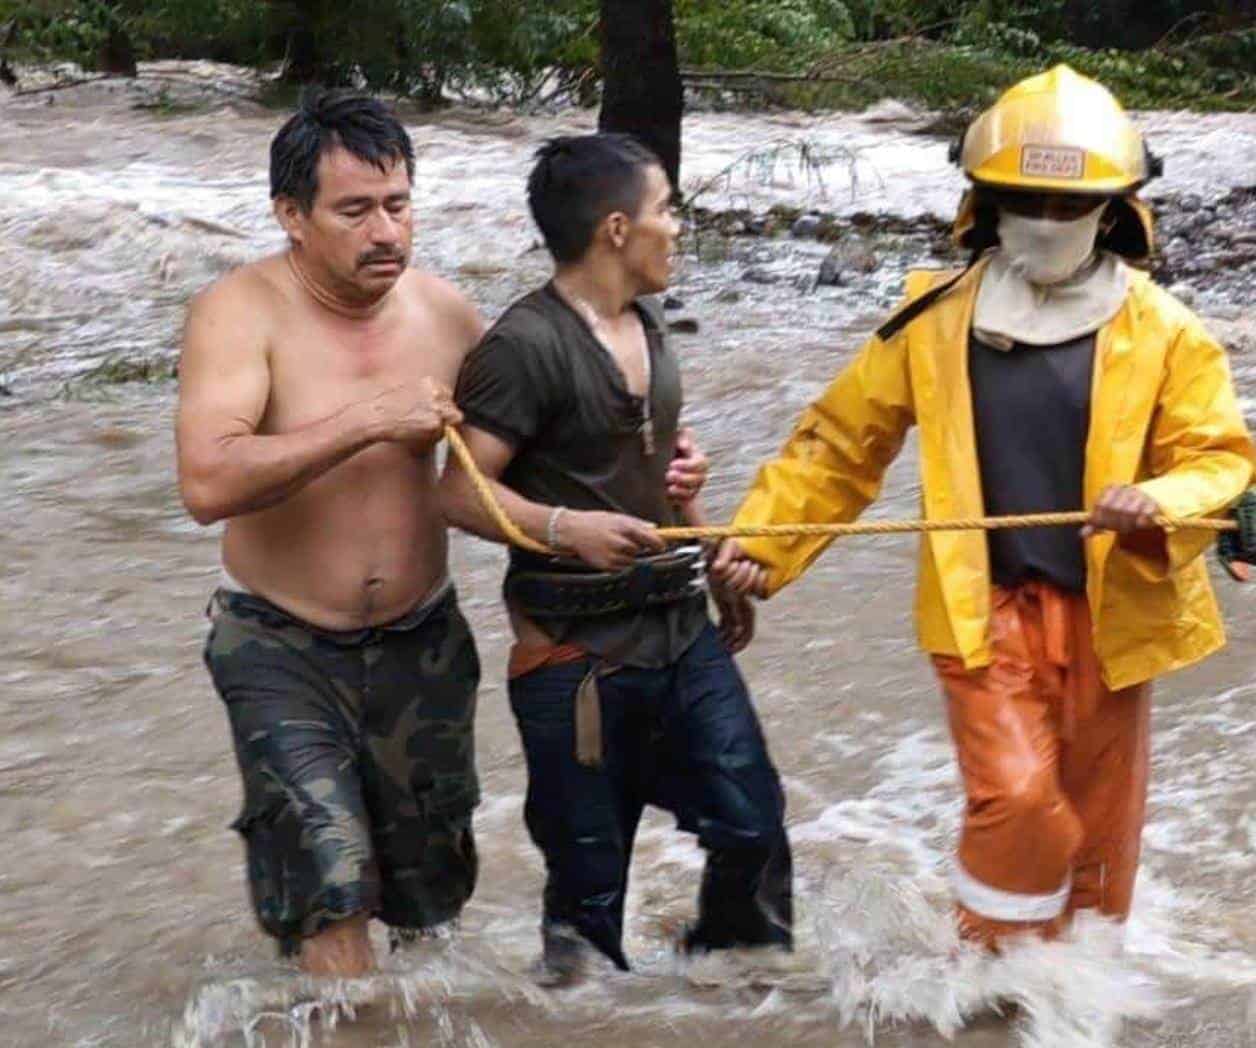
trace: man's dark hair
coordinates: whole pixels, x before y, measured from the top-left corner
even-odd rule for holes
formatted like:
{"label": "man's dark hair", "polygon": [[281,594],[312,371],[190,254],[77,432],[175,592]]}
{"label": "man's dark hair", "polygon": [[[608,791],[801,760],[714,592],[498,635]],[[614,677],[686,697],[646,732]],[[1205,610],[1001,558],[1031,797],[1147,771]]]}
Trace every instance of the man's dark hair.
{"label": "man's dark hair", "polygon": [[270,151],[270,179],[271,199],[286,196],[296,200],[305,213],[311,210],[318,190],[317,167],[320,157],[331,149],[342,147],[354,156],[384,171],[398,159],[404,159],[408,175],[413,179],[415,163],[413,145],[407,132],[393,113],[380,100],[359,93],[312,88],[303,92],[296,112],[283,126],[272,141]]}
{"label": "man's dark hair", "polygon": [[620,211],[633,216],[640,206],[645,183],[645,169],[662,164],[650,150],[629,135],[602,133],[549,139],[536,153],[536,163],[528,181],[528,198],[531,212],[553,258],[560,263],[577,262],[589,249],[598,226],[607,215]]}

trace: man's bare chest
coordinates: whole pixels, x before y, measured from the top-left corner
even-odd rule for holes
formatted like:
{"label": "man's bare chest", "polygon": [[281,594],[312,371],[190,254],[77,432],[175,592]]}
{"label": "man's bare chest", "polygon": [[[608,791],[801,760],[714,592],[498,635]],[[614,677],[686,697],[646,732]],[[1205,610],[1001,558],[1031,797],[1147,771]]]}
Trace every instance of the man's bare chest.
{"label": "man's bare chest", "polygon": [[605,325],[598,334],[603,347],[618,367],[621,376],[628,390],[636,396],[644,396],[648,387],[649,373],[649,352],[644,330],[635,316],[630,323],[625,323],[612,328]]}
{"label": "man's bare chest", "polygon": [[285,432],[327,417],[394,387],[416,387],[430,377],[452,388],[464,350],[450,334],[428,324],[399,324],[376,330],[328,332],[314,327],[290,330],[276,339],[270,350],[271,394],[262,428],[270,432]]}

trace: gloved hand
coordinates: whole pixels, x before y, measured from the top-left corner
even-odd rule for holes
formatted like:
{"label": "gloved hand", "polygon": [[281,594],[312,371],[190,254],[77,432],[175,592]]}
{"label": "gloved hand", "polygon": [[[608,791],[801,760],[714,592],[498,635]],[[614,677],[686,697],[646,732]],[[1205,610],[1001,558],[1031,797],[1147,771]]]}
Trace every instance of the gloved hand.
{"label": "gloved hand", "polygon": [[1256,487],[1246,491],[1233,508],[1233,514],[1239,526],[1238,530],[1218,533],[1217,552],[1223,566],[1232,577],[1241,582],[1249,581],[1252,575],[1251,565],[1256,565]]}

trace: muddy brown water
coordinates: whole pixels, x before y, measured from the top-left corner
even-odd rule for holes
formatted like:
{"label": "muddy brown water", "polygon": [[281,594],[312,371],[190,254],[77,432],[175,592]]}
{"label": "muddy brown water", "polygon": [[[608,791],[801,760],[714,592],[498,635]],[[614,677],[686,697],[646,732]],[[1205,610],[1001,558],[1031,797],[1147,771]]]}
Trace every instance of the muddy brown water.
{"label": "muddy brown water", "polygon": [[[940,1045],[960,1014],[1020,992],[1019,1020],[983,1015],[956,1036],[958,1045],[1250,1045],[1256,973],[1256,595],[1217,579],[1233,642],[1223,654],[1158,686],[1153,782],[1140,889],[1120,960],[1110,957],[1107,930],[997,966],[969,959],[948,967],[946,868],[961,805],[937,692],[911,634],[912,539],[849,540],[829,551],[807,577],[761,610],[758,640],[742,658],[787,788],[803,918],[798,955],[786,966],[742,958],[681,970],[670,945],[692,908],[701,853],[656,812],[642,829],[634,873],[627,943],[639,970],[560,993],[539,992],[526,978],[536,945],[541,866],[521,824],[523,766],[502,683],[508,631],[498,603],[501,551],[460,535],[453,542],[454,573],[486,665],[476,733],[485,799],[475,821],[483,857],[482,881],[458,934],[391,957],[355,1021],[334,1024],[254,928],[245,898],[239,843],[227,828],[240,798],[224,717],[200,663],[205,603],[217,572],[216,531],[197,528],[180,509],[172,473],[172,382],[96,387],[81,376],[115,356],[169,356],[186,296],[225,269],[279,244],[266,207],[264,152],[278,119],[243,103],[173,116],[132,109],[136,95],[104,85],[0,104],[0,501],[0,1043],[25,1046],[254,1045],[726,1045]],[[893,299],[907,259],[890,244],[882,268],[841,289],[800,290],[824,249],[804,242],[745,240],[718,262],[685,261],[675,289],[701,332],[680,337],[692,422],[716,465],[708,496],[716,518],[729,514],[756,467]],[[529,151],[555,129],[589,127],[587,114],[527,118],[456,112],[411,124],[419,149],[417,259],[460,283],[490,317],[546,274],[521,199]],[[690,176],[713,176],[746,151],[807,136],[828,143],[836,158],[821,188],[798,171],[737,172],[712,192],[729,206],[760,206],[826,192],[830,207],[912,214],[952,207],[958,191],[942,142],[855,118],[694,115],[686,127]],[[1253,118],[1145,114],[1185,192],[1246,185],[1256,157]],[[913,516],[918,490],[910,442],[875,514]],[[1214,294],[1198,286],[1201,307],[1243,335],[1247,302]],[[1256,364],[1246,350],[1232,357],[1246,405],[1256,396]],[[766,267],[781,279],[759,286],[738,279],[750,264]]]}

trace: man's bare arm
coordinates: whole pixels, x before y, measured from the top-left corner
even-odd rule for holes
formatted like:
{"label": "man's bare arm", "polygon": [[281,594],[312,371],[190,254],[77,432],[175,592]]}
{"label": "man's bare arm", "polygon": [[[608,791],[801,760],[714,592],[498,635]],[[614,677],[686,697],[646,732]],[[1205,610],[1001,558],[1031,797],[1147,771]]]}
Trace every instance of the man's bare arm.
{"label": "man's bare arm", "polygon": [[[501,438],[470,425],[462,427],[461,432],[477,466],[488,481],[499,503],[509,518],[528,536],[541,543],[546,542],[548,524],[553,508],[528,500],[498,481],[515,454],[515,448]],[[449,523],[491,541],[506,544],[507,538],[488,511],[484,508],[467,474],[456,457],[450,454],[440,485],[440,493],[442,509]]]}
{"label": "man's bare arm", "polygon": [[[571,553],[600,570],[615,570],[627,566],[640,551],[663,549],[663,544],[649,523],[626,515],[595,511],[565,511],[557,518],[554,536],[548,534],[550,521],[555,508],[530,501],[501,483],[499,479],[515,455],[514,446],[496,436],[472,426],[464,426],[461,432],[478,467],[488,480],[503,510],[529,537],[544,544],[555,538],[562,551]],[[447,520],[456,526],[490,540],[505,543],[506,537],[481,502],[468,476],[455,456],[450,456],[441,483],[441,504]]]}
{"label": "man's bare arm", "polygon": [[347,407],[325,419],[285,434],[259,435],[257,431],[271,393],[266,330],[258,321],[266,312],[236,281],[221,283],[197,298],[189,309],[180,364],[180,388],[177,429],[179,479],[182,498],[193,518],[203,524],[264,509],[283,501],[315,479],[370,444],[383,440],[404,440],[418,446],[430,446],[439,440],[445,421],[459,417],[435,382],[419,388],[397,387]]}

